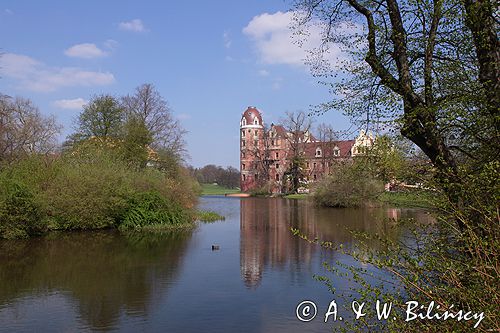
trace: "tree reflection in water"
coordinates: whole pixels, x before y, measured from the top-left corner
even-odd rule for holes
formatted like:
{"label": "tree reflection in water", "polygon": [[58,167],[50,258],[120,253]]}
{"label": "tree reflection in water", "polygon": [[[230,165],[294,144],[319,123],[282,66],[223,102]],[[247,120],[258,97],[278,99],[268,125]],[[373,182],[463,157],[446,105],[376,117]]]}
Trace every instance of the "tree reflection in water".
{"label": "tree reflection in water", "polygon": [[10,281],[0,284],[0,305],[10,303],[25,296],[41,296],[56,293],[69,297],[83,322],[81,326],[93,329],[107,330],[115,328],[122,313],[132,316],[146,316],[154,307],[157,297],[164,296],[170,281],[175,278],[192,232],[190,231],[162,233],[131,233],[124,236],[112,231],[103,232],[87,232],[53,235],[37,239],[22,241],[0,241],[0,281]]}

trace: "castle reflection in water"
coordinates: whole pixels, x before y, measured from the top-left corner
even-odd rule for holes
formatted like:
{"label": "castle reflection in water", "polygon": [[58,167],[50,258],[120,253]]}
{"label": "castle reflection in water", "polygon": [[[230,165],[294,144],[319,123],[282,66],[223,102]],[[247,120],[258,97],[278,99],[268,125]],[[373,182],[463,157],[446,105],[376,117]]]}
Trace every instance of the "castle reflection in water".
{"label": "castle reflection in water", "polygon": [[[401,230],[394,228],[395,222],[402,218],[414,217],[420,219],[433,219],[424,212],[392,208],[356,209],[332,209],[318,208],[303,200],[290,200],[262,198],[241,199],[240,208],[240,262],[241,276],[246,286],[250,288],[259,287],[266,269],[284,269],[288,266],[296,266],[300,269],[311,269],[311,263],[317,252],[321,251],[320,260],[332,262],[334,257],[340,254],[332,250],[322,250],[320,246],[308,242],[292,234],[291,228],[298,228],[301,233],[312,239],[331,241],[336,244],[352,245],[354,238],[352,231],[383,234],[393,239],[399,237]],[[370,244],[376,247],[378,244]]]}

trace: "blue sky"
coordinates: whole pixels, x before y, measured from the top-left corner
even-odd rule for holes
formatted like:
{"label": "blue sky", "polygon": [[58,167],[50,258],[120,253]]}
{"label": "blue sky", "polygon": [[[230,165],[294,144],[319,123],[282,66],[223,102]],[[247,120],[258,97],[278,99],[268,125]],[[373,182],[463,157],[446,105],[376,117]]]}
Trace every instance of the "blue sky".
{"label": "blue sky", "polygon": [[[61,140],[72,131],[73,121],[81,110],[81,105],[95,94],[108,93],[119,96],[134,92],[134,88],[144,83],[153,83],[172,108],[174,114],[189,132],[186,137],[190,158],[187,162],[197,167],[209,164],[238,166],[239,156],[238,127],[241,114],[250,104],[263,111],[265,123],[278,122],[286,112],[300,110],[309,111],[311,106],[329,100],[328,89],[317,83],[302,62],[306,54],[291,41],[288,26],[290,19],[290,3],[278,0],[240,1],[43,1],[3,0],[0,5],[0,48],[4,55],[0,59],[0,92],[12,96],[22,96],[32,99],[44,114],[53,114],[64,127]],[[349,128],[349,120],[335,112],[316,118],[316,123],[324,122],[331,123],[336,130]],[[314,45],[314,37],[306,44]]]}

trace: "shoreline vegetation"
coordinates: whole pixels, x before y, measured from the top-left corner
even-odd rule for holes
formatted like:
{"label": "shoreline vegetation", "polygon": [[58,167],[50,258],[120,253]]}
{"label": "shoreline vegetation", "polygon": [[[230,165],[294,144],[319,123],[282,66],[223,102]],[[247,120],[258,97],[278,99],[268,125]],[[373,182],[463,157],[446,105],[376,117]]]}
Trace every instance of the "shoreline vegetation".
{"label": "shoreline vegetation", "polygon": [[[426,191],[417,191],[407,191],[385,192],[379,195],[376,200],[370,203],[370,205],[385,205],[397,207],[414,208],[436,209],[435,205],[432,200],[433,200],[433,195]],[[282,196],[284,198],[288,199],[307,200],[313,200],[313,194],[291,194]]]}
{"label": "shoreline vegetation", "polygon": [[0,145],[0,238],[14,239],[36,236],[55,230],[91,230],[115,228],[121,231],[174,228],[184,227],[189,223],[194,224],[197,214],[194,208],[200,188],[183,163],[185,155],[184,131],[172,115],[165,101],[151,84],[143,84],[131,95],[116,97],[104,94],[95,96],[83,108],[75,123],[75,130],[60,147],[55,139],[60,129],[53,119],[43,117],[30,100],[0,95],[0,109],[5,135]]}

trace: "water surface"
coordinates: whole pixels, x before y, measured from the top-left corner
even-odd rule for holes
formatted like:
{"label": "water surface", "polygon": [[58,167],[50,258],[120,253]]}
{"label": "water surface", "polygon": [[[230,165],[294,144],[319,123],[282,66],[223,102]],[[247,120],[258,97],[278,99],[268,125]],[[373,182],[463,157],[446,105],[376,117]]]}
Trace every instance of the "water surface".
{"label": "water surface", "polygon": [[[315,280],[313,275],[328,275],[322,263],[338,261],[358,265],[352,258],[324,249],[292,235],[290,227],[298,228],[310,237],[351,245],[355,242],[350,230],[385,234],[394,239],[401,238],[403,232],[393,227],[397,218],[431,219],[423,210],[379,208],[375,209],[317,209],[305,201],[273,198],[244,198],[202,197],[199,208],[214,210],[226,217],[226,221],[201,225],[195,230],[163,233],[130,234],[124,235],[114,231],[64,233],[23,241],[0,241],[0,332],[72,332],[76,331],[173,332],[330,332],[332,323],[323,323],[321,318],[333,297],[324,284]],[[319,307],[318,318],[306,324],[295,318],[295,307],[304,299],[314,300]],[[347,291],[350,285],[348,279],[334,278],[334,286],[340,291]],[[220,245],[220,250],[212,252],[212,245]]]}

